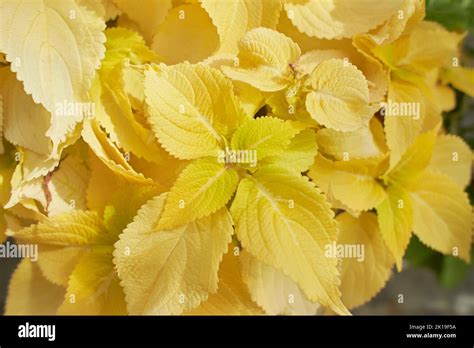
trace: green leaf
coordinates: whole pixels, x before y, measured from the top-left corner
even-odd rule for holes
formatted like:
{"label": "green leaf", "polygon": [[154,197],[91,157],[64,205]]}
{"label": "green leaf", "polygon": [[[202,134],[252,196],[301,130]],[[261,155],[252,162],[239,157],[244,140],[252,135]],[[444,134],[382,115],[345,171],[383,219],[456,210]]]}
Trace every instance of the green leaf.
{"label": "green leaf", "polygon": [[438,22],[450,30],[468,30],[472,32],[474,31],[474,16],[472,15],[474,12],[474,0],[427,0],[426,5],[426,19],[429,20]]}
{"label": "green leaf", "polygon": [[441,269],[439,275],[439,280],[443,286],[449,288],[453,288],[460,284],[465,278],[468,272],[470,267],[467,263],[456,257],[452,256],[445,256],[442,261]]}
{"label": "green leaf", "polygon": [[421,243],[417,236],[413,236],[407,249],[405,254],[405,258],[407,259],[410,264],[416,267],[426,267],[431,269],[435,271],[439,271],[441,267],[442,259],[442,255]]}

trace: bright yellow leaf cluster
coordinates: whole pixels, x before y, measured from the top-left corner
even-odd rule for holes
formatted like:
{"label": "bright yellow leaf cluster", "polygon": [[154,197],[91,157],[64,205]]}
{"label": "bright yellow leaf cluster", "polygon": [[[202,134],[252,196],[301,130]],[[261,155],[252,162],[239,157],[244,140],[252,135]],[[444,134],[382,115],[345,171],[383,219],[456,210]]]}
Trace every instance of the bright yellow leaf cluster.
{"label": "bright yellow leaf cluster", "polygon": [[309,0],[0,0],[0,95],[0,175],[1,191],[0,242],[10,235],[20,245],[38,247],[37,261],[25,256],[10,280],[6,314],[170,314],[177,315],[346,313],[374,297],[389,279],[394,265],[401,271],[404,253],[413,233],[432,249],[470,261],[473,215],[465,189],[471,181],[472,151],[462,139],[446,133],[442,126],[442,112],[455,108],[454,88],[474,97],[473,70],[461,66],[460,45],[465,35],[424,20],[424,0],[361,1]]}

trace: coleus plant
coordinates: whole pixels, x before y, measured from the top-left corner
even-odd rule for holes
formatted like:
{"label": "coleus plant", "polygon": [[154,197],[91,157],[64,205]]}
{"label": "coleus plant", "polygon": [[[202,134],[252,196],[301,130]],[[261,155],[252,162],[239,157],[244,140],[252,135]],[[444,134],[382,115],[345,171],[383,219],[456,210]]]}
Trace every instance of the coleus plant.
{"label": "coleus plant", "polygon": [[[472,151],[461,138],[446,133],[442,126],[442,112],[455,107],[454,88],[474,96],[473,70],[460,66],[460,45],[465,35],[424,20],[424,2],[415,0],[372,1],[285,1],[277,0],[187,1],[149,0],[139,6],[131,0],[0,0],[0,51],[4,54],[0,71],[0,90],[4,144],[1,160],[2,196],[2,239],[11,235],[17,243],[39,245],[38,263],[24,258],[10,280],[6,314],[308,314],[323,313],[350,314],[350,310],[370,300],[387,282],[394,266],[399,270],[412,233],[434,250],[469,261],[472,241],[472,208],[464,190],[471,180]],[[362,247],[359,259],[345,253],[346,246]],[[409,114],[399,114],[406,105]]]}

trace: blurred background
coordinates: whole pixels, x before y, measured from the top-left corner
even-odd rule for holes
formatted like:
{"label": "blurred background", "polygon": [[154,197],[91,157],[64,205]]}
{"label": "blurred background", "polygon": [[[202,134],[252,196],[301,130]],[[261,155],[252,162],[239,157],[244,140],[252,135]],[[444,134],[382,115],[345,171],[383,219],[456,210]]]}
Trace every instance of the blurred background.
{"label": "blurred background", "polygon": [[[440,254],[424,246],[414,235],[405,256],[404,270],[400,273],[395,273],[384,289],[376,296],[374,300],[354,311],[354,314],[401,314],[457,314],[461,315],[474,314],[474,267],[457,258]],[[474,67],[474,0],[426,0],[426,20],[436,21],[450,30],[467,31],[468,35],[463,49],[462,65],[468,67]],[[457,107],[444,115],[444,124],[447,131],[462,137],[474,150],[474,98],[457,91]],[[474,188],[472,181],[468,189],[471,205],[474,205]],[[399,295],[403,295],[404,303],[398,303]],[[474,247],[471,258],[474,259]]]}
{"label": "blurred background", "polygon": [[[441,314],[474,315],[474,267],[457,258],[440,254],[424,246],[414,235],[407,250],[402,273],[394,273],[384,289],[369,303],[353,311],[357,315],[420,315],[425,314],[432,315]],[[468,67],[474,67],[474,0],[426,0],[427,19],[438,22],[450,30],[467,31],[469,34],[465,42],[462,65]],[[445,127],[449,133],[459,135],[474,149],[474,99],[456,90],[457,96],[457,105],[455,109],[444,115],[444,121]],[[4,306],[9,279],[19,260],[0,258],[0,314],[3,314]],[[468,189],[471,203],[474,204],[474,189],[472,182]],[[403,298],[403,303],[399,302],[401,294]],[[474,260],[474,247],[472,256]]]}

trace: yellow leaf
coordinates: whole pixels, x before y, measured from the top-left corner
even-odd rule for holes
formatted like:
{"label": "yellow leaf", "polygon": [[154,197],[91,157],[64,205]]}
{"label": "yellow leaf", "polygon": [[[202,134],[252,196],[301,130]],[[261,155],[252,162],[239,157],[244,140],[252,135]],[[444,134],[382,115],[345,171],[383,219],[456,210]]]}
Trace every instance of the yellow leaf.
{"label": "yellow leaf", "polygon": [[471,182],[471,176],[473,156],[472,151],[468,145],[461,138],[454,135],[439,135],[436,140],[431,160],[428,167],[430,171],[446,174],[462,188],[464,188]]}
{"label": "yellow leaf", "polygon": [[451,88],[447,86],[443,85],[437,85],[433,91],[435,95],[441,111],[452,111],[456,106],[456,95],[455,91]]}
{"label": "yellow leaf", "polygon": [[295,64],[296,68],[306,74],[311,74],[315,67],[321,63],[326,60],[335,58],[336,59],[342,59],[346,58],[344,54],[341,50],[333,49],[318,49],[312,50],[307,52],[301,56]]}
{"label": "yellow leaf", "polygon": [[6,68],[0,69],[0,77],[1,83],[0,92],[3,102],[3,134],[6,140],[15,145],[25,148],[38,154],[47,156],[51,155],[52,147],[51,140],[45,135],[50,127],[51,117],[50,113],[41,105],[34,102],[33,99],[24,92],[22,83],[17,81],[15,75]]}
{"label": "yellow leaf", "polygon": [[22,179],[21,170],[21,162],[15,169],[11,178],[11,190],[8,198],[8,202],[4,205],[4,209],[15,209],[20,207],[28,209],[28,215],[20,215],[32,219],[39,219],[45,216],[45,211],[38,206],[38,204],[43,208],[47,206],[47,198],[42,186],[43,182],[43,178],[34,178],[27,181]]}
{"label": "yellow leaf", "polygon": [[397,40],[389,44],[378,46],[373,49],[374,54],[391,68],[395,70],[402,70],[420,74],[427,74],[430,70],[448,65],[452,59],[458,56],[458,48],[460,41],[464,38],[465,34],[448,31],[438,23],[426,21],[421,21],[415,26],[410,34],[402,36]]}
{"label": "yellow leaf", "polygon": [[78,263],[85,254],[87,254],[87,247],[71,245],[72,246],[60,246],[45,244],[40,244],[38,247],[39,258],[38,259],[38,264],[45,278],[52,283],[58,285],[66,287],[68,283],[70,274],[71,274]]}
{"label": "yellow leaf", "polygon": [[161,188],[150,186],[128,185],[125,187],[119,187],[108,199],[102,215],[103,215],[104,224],[109,232],[114,236],[117,237],[123,232],[129,223],[131,223],[139,210],[145,203],[164,192]]}
{"label": "yellow leaf", "polygon": [[363,159],[353,159],[349,161],[331,161],[320,155],[316,157],[314,164],[310,169],[309,176],[322,191],[326,193],[331,192],[332,196],[350,209],[357,211],[370,210],[382,202],[385,197],[385,192],[383,187],[376,179],[380,172],[380,168],[381,164],[384,160],[385,156]]}
{"label": "yellow leaf", "polygon": [[102,222],[95,213],[82,211],[77,210],[66,214],[62,214],[48,219],[38,224],[25,228],[14,235],[15,239],[23,243],[46,244],[60,246],[83,246],[91,244],[101,233],[105,233]]}
{"label": "yellow leaf", "polygon": [[387,150],[385,143],[383,126],[379,120],[374,117],[370,122],[368,127],[363,127],[351,132],[345,132],[337,131],[328,128],[322,129],[317,132],[317,141],[321,152],[333,157],[337,160],[352,159],[356,159],[379,156],[384,154]]}
{"label": "yellow leaf", "polygon": [[394,168],[384,175],[390,183],[404,184],[415,180],[424,170],[429,165],[432,155],[436,140],[436,134],[435,130],[430,132],[419,135],[410,147],[406,151]]}
{"label": "yellow leaf", "polygon": [[336,258],[326,258],[323,251],[325,246],[336,240],[337,225],[333,217],[334,215],[324,197],[307,179],[283,168],[269,166],[260,169],[253,178],[246,178],[241,181],[231,208],[231,212],[235,222],[237,236],[245,250],[261,261],[274,267],[285,274],[298,284],[311,301],[318,301],[323,305],[328,306],[340,314],[348,314],[347,310],[340,300],[339,283]]}
{"label": "yellow leaf", "polygon": [[[5,0],[0,3],[0,51],[5,52],[7,61],[11,62],[11,70],[17,73],[17,78],[23,82],[27,94],[31,94],[35,103],[41,103],[52,114],[53,118],[48,134],[52,139],[55,149],[77,122],[81,120],[82,114],[75,113],[69,117],[64,117],[63,112],[58,112],[58,106],[65,104],[78,103],[84,103],[88,101],[88,89],[94,73],[104,55],[104,47],[105,37],[102,32],[105,27],[104,21],[93,12],[77,5],[73,0],[54,1],[48,0]],[[43,76],[44,72],[48,72],[47,77]]]}
{"label": "yellow leaf", "polygon": [[380,205],[376,207],[380,231],[385,242],[395,259],[398,271],[402,270],[402,259],[412,234],[413,222],[413,212],[411,200],[408,192],[403,188],[396,186],[389,186],[387,190],[387,197]]}
{"label": "yellow leaf", "polygon": [[260,117],[256,119],[250,119],[238,128],[232,137],[231,146],[233,150],[254,151],[256,154],[256,160],[261,160],[266,157],[279,154],[289,146],[291,140],[300,130],[300,125],[291,121],[284,121],[278,118],[272,117]]}
{"label": "yellow leaf", "polygon": [[[105,44],[106,50],[105,56],[101,63],[101,67],[98,73],[106,75],[112,69],[118,65],[121,65],[124,69],[128,66],[141,64],[156,61],[159,57],[146,44],[142,36],[140,36],[137,32],[123,28],[108,28],[105,32],[107,40]],[[130,64],[123,64],[126,62]]]}
{"label": "yellow leaf", "polygon": [[242,279],[240,268],[239,270],[238,256],[235,256],[232,250],[224,256],[219,268],[219,276],[218,291],[214,294],[210,294],[208,299],[197,308],[185,313],[189,315],[258,315],[263,314],[261,309],[251,300],[250,295],[246,286]]}
{"label": "yellow leaf", "polygon": [[218,31],[220,38],[220,44],[219,53],[238,53],[237,43],[245,34],[252,29],[259,27],[266,27],[274,29],[276,25],[282,5],[280,0],[235,0],[231,1],[207,0],[201,0],[201,6],[207,11]]}
{"label": "yellow leaf", "polygon": [[125,66],[122,70],[122,76],[124,91],[128,97],[130,101],[132,108],[138,112],[144,111],[145,107],[145,103],[144,74],[141,69],[130,66]]}
{"label": "yellow leaf", "polygon": [[170,189],[182,171],[189,163],[189,161],[180,160],[170,155],[163,148],[163,157],[159,163],[153,162],[149,162],[143,159],[140,159],[132,155],[130,157],[130,165],[138,172],[153,180],[155,184],[164,188]]}
{"label": "yellow leaf", "polygon": [[220,71],[201,64],[195,65],[184,63],[170,67],[160,66],[160,72],[150,70],[145,73],[145,87],[146,99],[149,109],[149,121],[156,136],[165,149],[174,156],[183,159],[193,159],[208,156],[215,156],[218,150],[224,141],[243,120],[245,116],[233,91],[232,83]]}
{"label": "yellow leaf", "polygon": [[47,190],[50,196],[47,208],[48,215],[52,216],[72,211],[73,209],[83,210],[87,210],[86,197],[86,192],[89,176],[89,171],[84,161],[78,155],[70,154],[60,162],[58,169],[51,174],[50,179],[46,180],[44,186]]}
{"label": "yellow leaf", "polygon": [[56,314],[58,308],[63,300],[65,293],[65,288],[53,284],[46,280],[41,274],[39,267],[28,259],[23,259],[13,274],[9,284],[5,312],[6,315],[52,315]]}
{"label": "yellow leaf", "polygon": [[[422,91],[414,84],[398,80],[391,80],[388,95],[388,102],[394,105],[393,111],[387,110],[391,106],[388,104],[384,112],[384,120],[387,145],[390,150],[390,167],[393,168],[398,162],[402,156],[413,143],[420,133],[424,117],[426,113],[424,104]],[[402,112],[402,106],[406,105],[406,112]],[[397,107],[399,112],[395,112],[395,106]]]}
{"label": "yellow leaf", "polygon": [[3,140],[4,134],[4,116],[3,101],[3,97],[1,93],[0,94],[0,155],[4,153],[5,149],[4,148]]}
{"label": "yellow leaf", "polygon": [[[99,71],[92,84],[91,93],[92,99],[95,104],[95,118],[109,135],[111,140],[126,152],[131,152],[150,161],[158,161],[164,156],[164,151],[159,145],[151,130],[147,127],[146,122],[141,122],[132,111],[132,101],[127,94],[125,77],[127,72],[134,71],[130,66],[124,66],[124,61],[134,64],[141,64],[156,60],[156,55],[145,45],[144,41],[137,33],[121,28],[113,28],[106,31],[107,41],[106,45],[107,51]],[[144,96],[143,83],[143,74],[139,72],[138,82],[142,89],[142,100],[136,103],[143,103]]]}
{"label": "yellow leaf", "polygon": [[341,283],[340,288],[342,295],[342,301],[349,309],[357,307],[369,301],[384,287],[390,276],[392,267],[394,263],[394,259],[386,245],[380,233],[377,220],[377,216],[373,213],[369,213],[363,212],[358,219],[347,213],[340,214],[336,218],[340,225],[340,231],[337,242],[337,247],[345,248],[362,248],[362,255],[356,255],[356,253],[343,257],[341,267]]}
{"label": "yellow leaf", "polygon": [[335,39],[348,38],[358,34],[366,32],[376,27],[384,22],[392,16],[400,7],[402,0],[383,1],[371,0],[360,1],[326,0],[322,1],[314,0],[301,1],[295,0],[290,0],[285,5],[286,12],[292,23],[302,32],[315,37],[329,39]]}
{"label": "yellow leaf", "polygon": [[103,235],[107,233],[100,218],[94,213],[75,210],[69,213],[58,215],[45,220],[39,223],[23,229],[14,234],[15,239],[20,243],[25,244],[39,244],[40,255],[38,259],[38,264],[47,279],[57,284],[64,285],[68,277],[74,266],[89,246],[94,243]]}
{"label": "yellow leaf", "polygon": [[369,51],[378,45],[390,43],[397,39],[402,35],[409,35],[412,28],[425,17],[425,2],[422,0],[403,0],[403,2],[396,13],[395,13],[382,25],[365,34],[357,35],[354,39],[354,44],[358,47],[366,51]]}
{"label": "yellow leaf", "polygon": [[165,64],[175,64],[187,61],[191,63],[197,63],[211,56],[219,48],[219,36],[215,27],[205,10],[198,4],[186,4],[174,8],[170,10],[165,20],[160,26],[153,40],[152,49],[159,54]]}
{"label": "yellow leaf", "polygon": [[215,293],[217,289],[219,264],[230,240],[233,231],[231,219],[226,207],[211,215],[175,229],[167,230],[160,230],[156,228],[162,213],[167,194],[163,194],[150,201],[141,208],[134,220],[127,228],[115,245],[114,262],[126,296],[127,307],[130,314],[180,314],[184,311],[194,308],[207,299],[210,293]]}
{"label": "yellow leaf", "polygon": [[106,135],[99,127],[96,121],[86,118],[83,123],[82,136],[83,140],[88,144],[96,156],[114,173],[121,176],[126,179],[133,182],[151,185],[155,184],[151,179],[147,178],[142,174],[135,171],[129,164],[124,156],[110,140]]}
{"label": "yellow leaf", "polygon": [[311,50],[317,49],[321,49],[321,47],[318,47],[318,40],[305,34],[301,32],[293,25],[288,16],[283,13],[281,13],[276,29],[279,32],[285,35],[293,40],[300,48],[302,52],[307,52]]}
{"label": "yellow leaf", "polygon": [[146,41],[150,43],[156,33],[159,26],[164,20],[172,6],[172,0],[147,0],[139,4],[133,0],[114,0],[115,5],[134,22],[138,25]]}
{"label": "yellow leaf", "polygon": [[[380,61],[376,59],[369,53],[356,49],[350,39],[334,40],[327,40],[311,38],[310,40],[311,44],[308,48],[308,50],[300,59],[297,64],[297,69],[309,74],[313,71],[316,66],[323,61],[332,58],[342,59],[356,66],[364,75],[368,82],[369,90],[369,99],[371,103],[379,102],[385,99],[385,95],[388,87],[388,75],[387,71]],[[298,37],[289,36],[299,45],[305,45],[298,40]]]}
{"label": "yellow leaf", "polygon": [[265,103],[265,99],[262,92],[256,88],[250,85],[243,82],[237,81],[233,81],[234,90],[236,95],[245,114],[250,117],[253,117],[258,111]]}
{"label": "yellow leaf", "polygon": [[[265,98],[263,92],[249,84],[237,80],[233,80],[234,91],[240,102],[242,108],[246,116],[253,117],[257,113],[260,108],[264,106],[265,102]],[[234,67],[238,65],[238,60],[233,54],[219,54],[210,57],[203,62],[205,64],[217,69],[222,70],[222,67],[227,66]]]}
{"label": "yellow leaf", "polygon": [[93,82],[102,85],[95,85],[91,90],[96,107],[96,118],[108,133],[111,140],[115,143],[127,153],[132,153],[141,158],[151,161],[159,161],[164,155],[164,151],[160,146],[153,134],[151,130],[146,127],[138,121],[132,111],[132,107],[129,99],[125,92],[123,84],[121,80],[123,72],[120,65],[116,68],[112,70],[110,75],[99,82],[95,81]]}
{"label": "yellow leaf", "polygon": [[89,159],[90,177],[88,184],[86,196],[87,198],[87,208],[97,211],[101,216],[108,201],[119,188],[120,186],[124,186],[127,184],[124,179],[117,175],[96,156],[90,151]]}
{"label": "yellow leaf", "polygon": [[306,109],[304,99],[305,92],[303,90],[304,87],[298,79],[289,87],[287,89],[271,93],[267,93],[266,104],[266,110],[270,111],[270,115],[276,117],[287,120],[297,121],[309,127],[318,127],[319,125],[310,115]]}
{"label": "yellow leaf", "polygon": [[314,163],[314,159],[318,152],[318,147],[316,141],[316,135],[312,129],[304,129],[291,139],[290,143],[287,148],[277,155],[265,158],[260,164],[262,165],[269,164],[273,164],[286,167],[286,168],[299,173],[305,172]]}
{"label": "yellow leaf", "polygon": [[341,131],[353,131],[361,127],[368,125],[370,119],[379,107],[369,107],[369,94],[368,83],[361,71],[355,66],[349,63],[339,59],[329,59],[319,64],[313,71],[310,79],[311,85],[314,90],[307,95],[305,104],[308,111],[317,122],[329,128]]}
{"label": "yellow leaf", "polygon": [[0,155],[0,243],[3,243],[6,239],[6,234],[11,227],[12,223],[16,223],[17,219],[10,215],[4,208],[5,204],[7,203],[10,198],[11,192],[11,180],[14,170],[14,158],[10,154],[7,147],[6,152]]}
{"label": "yellow leaf", "polygon": [[467,194],[450,178],[444,174],[432,173],[427,171],[412,185],[410,196],[412,200],[413,212],[413,231],[420,239],[424,243],[434,249],[444,254],[457,256],[470,263],[470,252],[472,240],[473,213]]}
{"label": "yellow leaf", "polygon": [[456,67],[449,67],[442,71],[441,75],[441,79],[446,82],[451,84],[455,88],[463,92],[472,97],[474,97],[474,68]]}
{"label": "yellow leaf", "polygon": [[291,66],[299,57],[301,53],[300,48],[288,37],[276,31],[266,28],[256,28],[246,33],[244,37],[239,41],[238,67],[222,67],[224,73],[233,79],[247,83],[265,92],[272,92],[281,90],[288,86],[294,77]]}
{"label": "yellow leaf", "polygon": [[58,310],[59,315],[125,315],[127,314],[124,294],[119,282],[112,260],[112,254],[109,252],[93,251],[82,257],[70,276],[64,301]]}
{"label": "yellow leaf", "polygon": [[105,22],[112,20],[122,13],[120,9],[118,9],[112,0],[75,0],[80,6],[84,6],[92,10],[99,16],[104,19]]}
{"label": "yellow leaf", "polygon": [[240,256],[242,278],[247,285],[254,300],[259,306],[263,308],[267,314],[274,315],[315,315],[320,308],[320,304],[310,302],[306,297],[297,284],[284,274],[273,267],[264,263],[257,258],[244,251]]}
{"label": "yellow leaf", "polygon": [[214,157],[200,159],[188,165],[182,172],[171,189],[166,201],[165,207],[158,225],[158,229],[170,229],[178,226],[185,225],[197,219],[208,216],[220,209],[230,200],[237,186],[239,179],[237,172],[235,170],[228,168],[222,163],[218,163]]}

